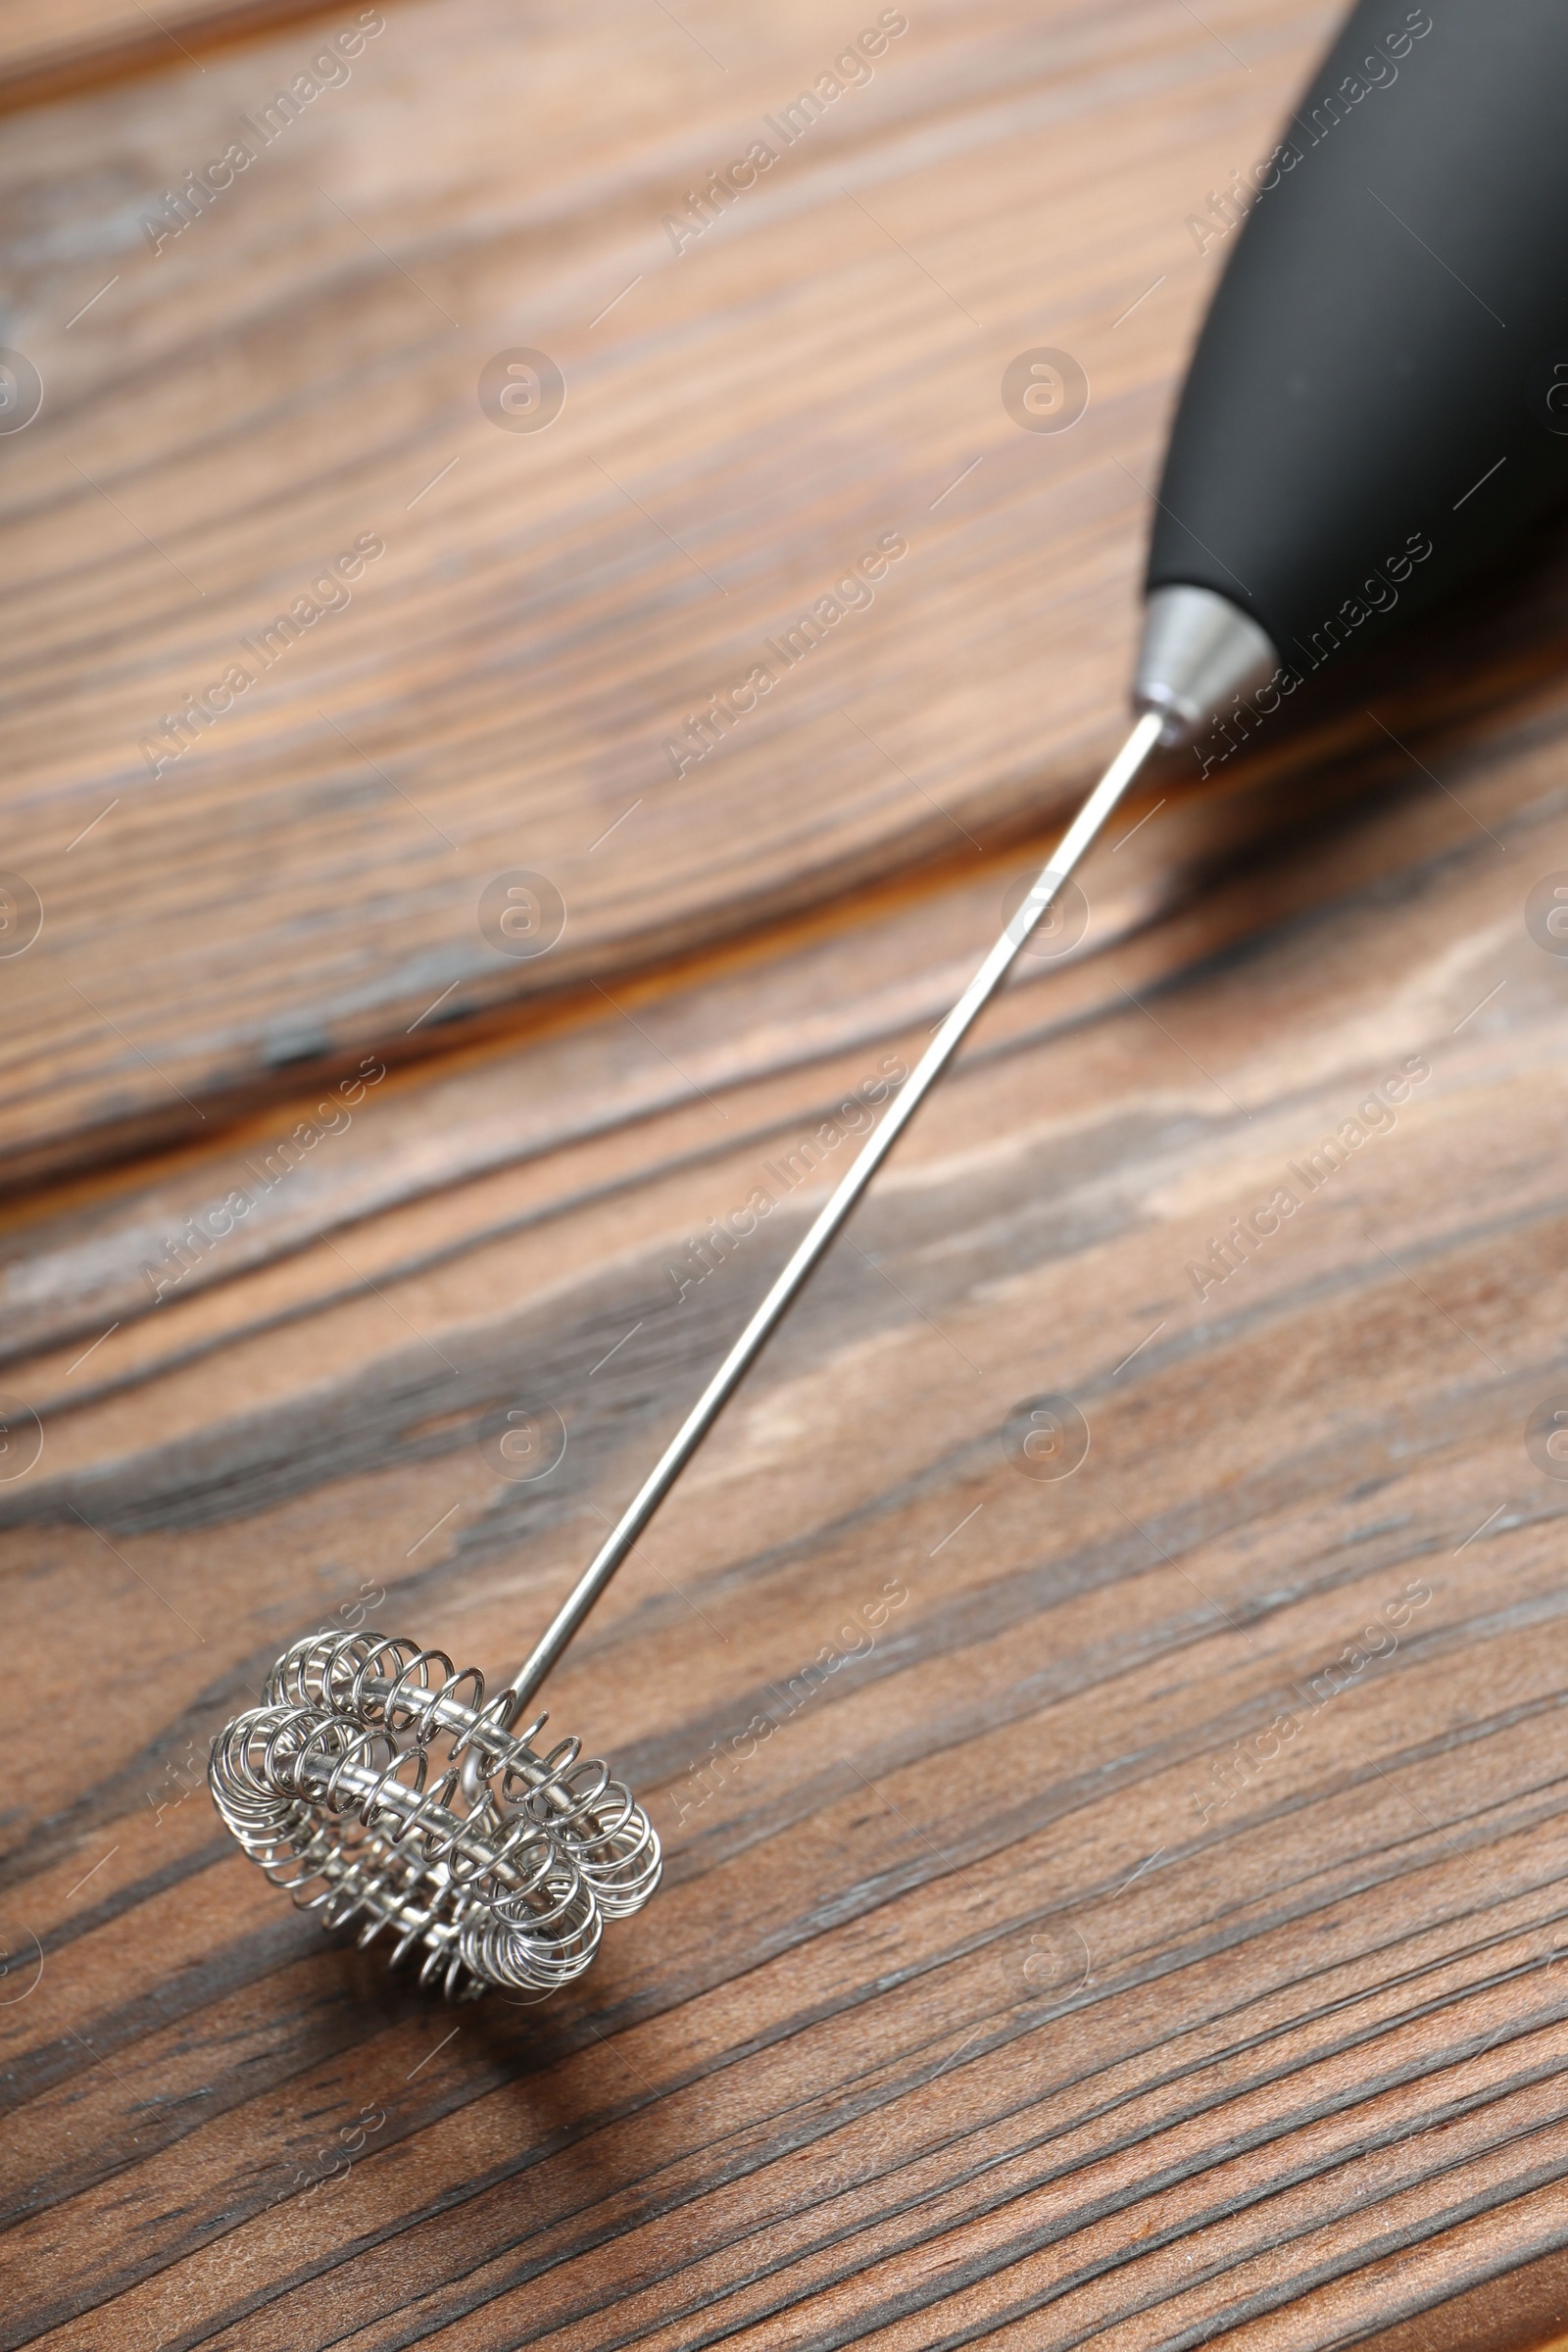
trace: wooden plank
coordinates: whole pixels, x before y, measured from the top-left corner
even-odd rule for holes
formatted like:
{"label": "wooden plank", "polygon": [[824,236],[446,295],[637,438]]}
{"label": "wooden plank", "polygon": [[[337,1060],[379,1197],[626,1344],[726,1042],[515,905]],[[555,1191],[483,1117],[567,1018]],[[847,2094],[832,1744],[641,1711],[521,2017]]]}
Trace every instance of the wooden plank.
{"label": "wooden plank", "polygon": [[[636,1002],[649,1036],[716,1055],[652,1102],[583,1027],[585,1116],[495,1132],[506,1084],[559,1047],[554,1032],[374,1091],[340,1149],[368,1130],[410,1171],[399,1199],[276,1231],[275,1250],[145,1310],[73,1375],[60,1282],[6,1384],[44,1402],[45,1450],[0,1510],[17,1713],[6,1749],[19,1856],[7,1866],[1,1939],[37,1985],[3,2007],[10,2278],[3,2341],[242,2347],[949,2343],[1327,2347],[1404,2327],[1460,2294],[1464,2335],[1490,2352],[1550,2312],[1495,2285],[1565,2247],[1562,1490],[1526,1449],[1527,1416],[1563,1383],[1563,967],[1523,919],[1541,876],[1568,867],[1561,691],[1406,738],[1407,790],[1388,750],[1286,790],[1283,840],[1248,794],[1153,813],[1123,851],[1106,848],[1088,879],[1106,916],[1089,955],[1025,978],[988,1023],[562,1672],[559,1721],[604,1744],[649,1799],[670,1853],[667,1885],[592,1974],[545,2010],[448,2013],[333,1946],[225,1849],[195,1781],[206,1738],[301,1626],[385,1590],[384,1615],[500,1669],[547,1611],[818,1195],[842,1144],[822,1140],[887,1054],[906,1061],[927,1025],[910,942],[984,938],[1001,874],[961,864],[893,898],[863,933],[836,922],[780,933],[775,959],[674,968]],[[112,1272],[149,1174],[136,1167],[32,1211],[42,1264],[98,1228]],[[539,1486],[495,1475],[479,1442],[498,1398],[554,1400],[570,1441]],[[1093,1433],[1072,1477],[1038,1483],[1017,1469],[1018,1405],[1048,1390],[1077,1398]],[[1298,1181],[1298,1210],[1200,1298],[1191,1272],[1234,1218]],[[760,1185],[778,1196],[759,1234],[678,1295],[693,1244]],[[440,1117],[472,1124],[423,1192],[407,1139]],[[797,1036],[827,977],[842,1001],[882,981],[888,1004]],[[161,1201],[209,1191],[225,1146],[157,1173]],[[1295,1177],[1363,1106],[1345,1165]],[[1233,816],[1241,861],[1197,889]],[[742,1759],[732,1736],[761,1715],[774,1731]],[[735,1001],[736,1049],[716,1061],[721,1005]],[[369,2118],[345,2177],[316,2185]],[[795,1704],[809,1661],[841,1659]]]}
{"label": "wooden plank", "polygon": [[[1176,371],[1218,264],[1186,226],[1207,190],[1263,142],[1326,20],[1321,7],[1243,0],[1214,35],[1152,0],[914,16],[744,195],[701,234],[669,226],[696,186],[845,54],[846,19],[827,3],[680,23],[634,0],[517,10],[506,0],[401,7],[335,72],[312,74],[305,27],[17,120],[0,186],[17,228],[12,336],[42,375],[43,412],[8,443],[0,502],[15,549],[5,611],[7,858],[43,905],[42,936],[4,965],[0,1152],[13,1179],[157,1137],[187,1139],[282,1071],[337,1069],[526,997],[706,944],[981,837],[1021,830],[1079,790],[1117,730],[1150,477]],[[1020,431],[999,397],[1004,366],[1046,334],[1073,347],[1092,378],[1090,410],[1070,433]],[[519,866],[546,874],[567,910],[560,944],[533,961],[499,952],[478,925],[482,890]],[[500,431],[475,395],[481,368],[519,342],[548,348],[568,394],[548,431]],[[714,697],[760,665],[776,682],[701,760],[665,749]],[[840,580],[845,612],[799,661],[765,652]],[[238,142],[252,158],[221,168],[182,227],[166,195]]]}
{"label": "wooden plank", "polygon": [[[212,1140],[57,1192],[31,1195],[0,1212],[1,1357],[30,1357],[48,1395],[85,1342],[102,1343],[82,1380],[92,1387],[192,1346],[203,1315],[169,1312],[216,1293],[207,1313],[228,1317],[237,1274],[264,1266],[275,1286],[281,1261],[378,1212],[376,1249],[443,1221],[444,1208],[415,1208],[452,1186],[488,1178],[499,1215],[559,1207],[564,1193],[643,1165],[644,1142],[623,1132],[632,1121],[674,1110],[694,1152],[712,1152],[757,1093],[764,1119],[777,1118],[786,1070],[802,1102],[814,1102],[846,1053],[868,1056],[914,1022],[933,1023],[959,992],[1016,887],[1046,859],[1050,835],[997,852],[974,842],[962,880],[887,887],[770,930],[753,945],[586,990],[541,1013],[522,1012],[496,1042],[396,1072],[373,1056],[319,1091],[280,1102]],[[1314,812],[1354,802],[1365,777],[1290,782],[1253,764],[1192,789],[1166,771],[1130,801],[1116,861],[1096,883],[1083,941],[1051,966],[1054,1017],[1068,1020],[1103,1004],[1105,947],[1136,938],[1141,983],[1160,978],[1187,935],[1175,916],[1201,895],[1204,938],[1247,937],[1292,903],[1288,859],[1258,892],[1258,858],[1294,839]],[[1410,758],[1390,746],[1382,788],[1420,776]],[[1386,707],[1396,727],[1421,724],[1392,700]]]}
{"label": "wooden plank", "polygon": [[[1221,41],[1138,0],[1105,17],[1011,8],[913,22],[742,203],[673,252],[668,210],[843,42],[831,11],[810,9],[782,36],[758,13],[735,18],[724,72],[668,16],[621,1],[523,19],[498,0],[403,9],[318,77],[304,28],[19,120],[8,146],[18,289],[14,332],[47,387],[37,421],[8,442],[0,496],[18,552],[1,680],[17,754],[4,785],[9,858],[44,909],[36,944],[1,963],[0,1169],[14,1182],[140,1141],[200,1138],[206,1125],[371,1055],[404,1057],[550,997],[918,866],[970,835],[995,845],[1077,793],[1115,736],[1151,473],[1176,371],[1218,263],[1187,227],[1194,203],[1264,135],[1322,22],[1253,0]],[[559,357],[571,396],[546,433],[498,431],[474,397],[479,371],[524,321]],[[1096,389],[1072,433],[1020,432],[998,397],[1007,360],[1048,330],[1080,350]],[[565,934],[536,960],[500,954],[477,920],[483,890],[521,861],[560,890]],[[1429,691],[1474,698],[1520,665],[1560,668],[1564,614],[1555,594],[1517,599],[1494,664],[1434,665]],[[888,532],[908,543],[823,642],[791,667],[763,650]],[[665,744],[760,657],[780,673],[761,705],[677,777]],[[175,234],[166,192],[238,137],[255,158]],[[256,679],[212,724],[161,722],[238,661]],[[419,108],[418,184],[410,182],[404,123]],[[272,107],[304,74],[318,94]]]}

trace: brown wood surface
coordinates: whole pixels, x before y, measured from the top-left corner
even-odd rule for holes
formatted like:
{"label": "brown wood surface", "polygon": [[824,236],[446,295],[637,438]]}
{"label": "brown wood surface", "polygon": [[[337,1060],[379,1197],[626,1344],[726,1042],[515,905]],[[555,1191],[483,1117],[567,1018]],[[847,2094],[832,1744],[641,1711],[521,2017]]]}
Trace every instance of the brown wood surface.
{"label": "brown wood surface", "polygon": [[[1298,726],[1207,779],[1159,765],[1087,873],[1091,927],[1072,958],[1025,964],[551,1687],[555,1718],[625,1770],[667,1842],[666,1886],[566,1995],[445,2011],[295,1913],[226,1842],[200,1783],[208,1741],[296,1633],[363,1610],[501,1673],[539,1628],[849,1153],[866,1093],[915,1055],[1117,723],[1149,470],[1205,275],[1183,216],[1263,141],[1323,17],[1275,5],[925,12],[778,177],[677,262],[658,214],[856,29],[824,10],[404,8],[266,169],[78,320],[36,348],[52,403],[0,456],[13,541],[8,868],[36,876],[44,933],[0,969],[11,1198],[0,1230],[8,1857],[0,1866],[0,2344],[273,2352],[831,2346],[1526,2352],[1568,2330],[1568,1857],[1561,1484],[1526,1449],[1529,1415],[1568,1388],[1568,967],[1525,927],[1531,887],[1568,868],[1568,563],[1539,550],[1506,598],[1331,680]],[[8,161],[24,318],[65,318],[114,266],[107,225],[285,71],[292,30],[19,116]],[[391,514],[385,563],[246,710],[67,850],[121,783],[136,726],[341,542]],[[910,556],[722,754],[651,782],[660,730],[886,526]],[[1276,1233],[1200,1298],[1189,1268],[1408,1062],[1426,1071]],[[480,954],[477,887],[514,864],[556,875],[571,919],[537,968]],[[1005,358],[1054,340],[1081,352],[1095,396],[1072,435],[1021,434],[996,396]],[[496,432],[472,401],[483,357],[542,341],[572,387],[548,435]],[[483,1442],[516,1401],[560,1412],[567,1450],[548,1480],[509,1485]],[[1020,1405],[1070,1396],[1092,1442],[1067,1480],[1019,1472]],[[763,1186],[777,1207],[702,1280],[704,1237]],[[804,1705],[783,1698],[810,1661],[854,1649]],[[191,1238],[236,1189],[254,1205],[228,1235]]]}
{"label": "brown wood surface", "polygon": [[[858,25],[826,1],[683,25],[650,0],[516,8],[514,0],[443,0],[385,12],[385,29],[250,163],[202,215],[151,251],[143,219],[306,67],[319,24],[20,117],[0,166],[0,214],[14,252],[10,337],[43,376],[43,413],[0,449],[0,510],[14,556],[4,597],[7,859],[43,900],[43,936],[1,974],[0,1167],[17,1174],[200,1128],[207,1102],[409,1032],[722,936],[1063,804],[1111,743],[1119,714],[1147,499],[1174,376],[1218,262],[1200,254],[1185,218],[1265,136],[1326,22],[1323,10],[1254,0],[1226,19],[1228,47],[1165,0],[1044,13],[1019,1],[927,11],[725,217],[676,254],[662,219],[823,71]],[[663,744],[886,531],[909,544],[876,592],[711,756],[675,776]],[[387,551],[214,725],[154,778],[143,747],[363,535]],[[999,398],[1006,362],[1043,339],[1072,347],[1091,376],[1090,411],[1068,434],[1021,432]],[[475,920],[485,882],[521,862],[552,877],[568,910],[560,947],[532,963],[498,956]],[[565,410],[543,433],[498,431],[475,395],[484,364],[517,346],[546,348],[565,373]]]}

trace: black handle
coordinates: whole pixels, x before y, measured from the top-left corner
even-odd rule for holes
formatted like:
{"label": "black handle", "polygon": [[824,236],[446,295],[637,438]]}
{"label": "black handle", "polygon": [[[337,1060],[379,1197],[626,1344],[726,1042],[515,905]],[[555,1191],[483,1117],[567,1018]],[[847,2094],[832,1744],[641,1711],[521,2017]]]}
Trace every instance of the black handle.
{"label": "black handle", "polygon": [[1230,252],[1178,406],[1153,528],[1147,587],[1204,586],[1250,612],[1290,665],[1304,673],[1349,637],[1358,642],[1451,592],[1568,494],[1568,4],[1560,0],[1441,0],[1407,10],[1402,0],[1361,0],[1253,181],[1260,192],[1228,234],[1221,210],[1196,228],[1215,260]]}

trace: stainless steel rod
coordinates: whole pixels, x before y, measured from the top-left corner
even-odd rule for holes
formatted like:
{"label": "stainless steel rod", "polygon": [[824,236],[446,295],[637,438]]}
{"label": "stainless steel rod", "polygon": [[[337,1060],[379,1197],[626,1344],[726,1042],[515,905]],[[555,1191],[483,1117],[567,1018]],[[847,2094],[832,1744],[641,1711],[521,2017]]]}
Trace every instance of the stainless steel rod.
{"label": "stainless steel rod", "polygon": [[1159,713],[1141,716],[1128,739],[1077,814],[1014,915],[937,1032],[924,1054],[793,1252],[613,1529],[512,1683],[517,1694],[511,1721],[518,1719],[635,1544],[924,1099],[1142,766],[1162,732]]}

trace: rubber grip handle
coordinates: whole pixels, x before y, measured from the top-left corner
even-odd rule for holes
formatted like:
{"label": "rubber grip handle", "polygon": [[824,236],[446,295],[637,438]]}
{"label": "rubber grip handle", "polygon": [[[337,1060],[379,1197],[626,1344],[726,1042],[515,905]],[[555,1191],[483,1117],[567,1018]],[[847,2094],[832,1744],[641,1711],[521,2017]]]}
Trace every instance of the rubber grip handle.
{"label": "rubber grip handle", "polygon": [[1568,5],[1562,0],[1361,1],[1284,128],[1279,147],[1248,177],[1259,192],[1227,233],[1223,205],[1196,228],[1212,262],[1229,255],[1177,408],[1152,534],[1147,587],[1196,584],[1239,604],[1264,629],[1285,662],[1302,673],[1350,636],[1358,643],[1434,603],[1499,557],[1534,521],[1568,496]]}

